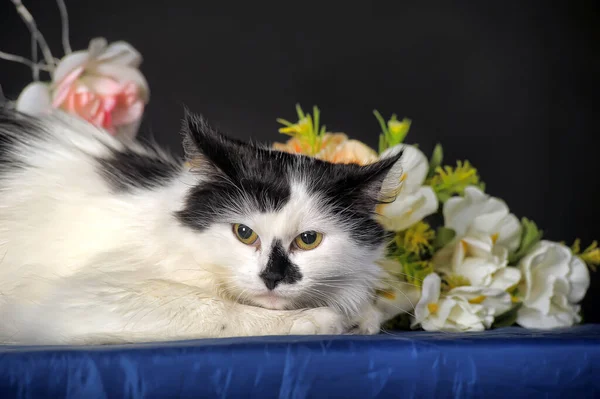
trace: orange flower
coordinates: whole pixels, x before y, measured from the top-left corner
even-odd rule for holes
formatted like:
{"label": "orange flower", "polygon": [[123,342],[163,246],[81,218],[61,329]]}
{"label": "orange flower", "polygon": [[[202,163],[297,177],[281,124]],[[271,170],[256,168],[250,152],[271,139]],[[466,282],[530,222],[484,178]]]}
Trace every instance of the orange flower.
{"label": "orange flower", "polygon": [[[372,163],[378,160],[378,154],[372,149],[358,140],[349,140],[345,134],[341,133],[327,133],[322,136],[319,150],[315,156],[315,158],[334,163],[350,163],[364,165]],[[307,145],[297,138],[292,138],[285,143],[274,143],[273,148],[282,151],[292,153],[307,154],[309,149]]]}

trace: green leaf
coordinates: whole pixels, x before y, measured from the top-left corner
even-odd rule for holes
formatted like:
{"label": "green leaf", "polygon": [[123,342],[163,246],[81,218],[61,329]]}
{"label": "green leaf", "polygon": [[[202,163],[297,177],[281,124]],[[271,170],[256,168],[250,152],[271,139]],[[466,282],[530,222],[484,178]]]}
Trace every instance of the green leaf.
{"label": "green leaf", "polygon": [[303,119],[305,116],[303,111],[299,103],[296,104],[296,109],[297,115],[299,120]]}
{"label": "green leaf", "polygon": [[513,265],[517,263],[540,241],[543,236],[543,231],[539,230],[535,223],[526,218],[522,218],[521,222],[522,228],[522,232],[521,236],[520,245],[517,251],[509,255],[509,263]]}
{"label": "green leaf", "polygon": [[313,120],[314,122],[313,129],[317,136],[320,132],[319,125],[320,111],[317,106],[313,106]]}
{"label": "green leaf", "polygon": [[379,137],[379,147],[378,145],[379,152],[380,154],[384,152],[385,150],[385,142],[384,137],[385,136],[381,135]]}
{"label": "green leaf", "polygon": [[279,118],[275,120],[277,121],[277,122],[284,125],[288,127],[293,125],[294,124],[284,119],[280,118]]}
{"label": "green leaf", "polygon": [[431,178],[436,172],[436,168],[440,166],[443,160],[443,150],[441,144],[437,143],[435,147],[432,154],[429,164],[429,171],[427,177],[427,178]]}
{"label": "green leaf", "polygon": [[511,326],[515,324],[516,322],[519,308],[522,306],[522,303],[518,303],[517,305],[510,310],[495,318],[492,328],[499,328]]}
{"label": "green leaf", "polygon": [[381,132],[379,138],[379,152],[380,154],[388,148],[389,144],[389,135],[387,127],[387,124],[384,119],[382,115],[376,110],[374,110],[373,113],[378,121],[381,128]]}
{"label": "green leaf", "polygon": [[445,192],[441,192],[437,193],[438,200],[442,203],[444,203],[453,196],[451,193]]}
{"label": "green leaf", "polygon": [[448,243],[452,241],[456,235],[456,232],[452,229],[441,226],[437,229],[435,238],[433,242],[434,252],[441,248],[445,247]]}

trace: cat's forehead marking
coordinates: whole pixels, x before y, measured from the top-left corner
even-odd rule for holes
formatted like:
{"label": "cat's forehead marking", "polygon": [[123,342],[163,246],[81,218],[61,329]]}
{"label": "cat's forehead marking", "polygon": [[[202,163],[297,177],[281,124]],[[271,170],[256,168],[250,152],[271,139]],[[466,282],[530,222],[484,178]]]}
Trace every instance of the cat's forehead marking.
{"label": "cat's forehead marking", "polygon": [[248,222],[252,228],[256,230],[259,235],[270,242],[273,238],[288,242],[293,239],[297,235],[306,230],[319,230],[326,226],[331,217],[321,209],[322,200],[315,193],[310,193],[303,182],[292,181],[290,188],[290,197],[286,204],[280,209],[267,213],[255,212],[248,218]]}

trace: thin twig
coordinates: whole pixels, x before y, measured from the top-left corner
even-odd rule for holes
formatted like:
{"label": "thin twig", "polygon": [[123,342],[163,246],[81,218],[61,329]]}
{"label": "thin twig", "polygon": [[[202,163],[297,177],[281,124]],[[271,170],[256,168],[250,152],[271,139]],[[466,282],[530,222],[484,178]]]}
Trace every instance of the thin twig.
{"label": "thin twig", "polygon": [[57,4],[59,9],[61,18],[62,34],[62,41],[63,47],[65,54],[69,54],[73,52],[70,45],[69,36],[69,25],[67,8],[64,0],[57,0]]}
{"label": "thin twig", "polygon": [[53,56],[48,45],[40,31],[38,30],[37,26],[33,17],[24,5],[23,5],[21,0],[11,0],[15,6],[17,11],[25,23],[38,44],[41,50],[47,65],[50,69],[50,71],[53,71],[55,65]]}
{"label": "thin twig", "polygon": [[39,69],[37,65],[38,63],[38,47],[37,40],[35,36],[36,35],[31,34],[30,37],[30,41],[32,60],[32,76],[34,81],[39,81]]}
{"label": "thin twig", "polygon": [[19,63],[26,65],[33,69],[48,71],[51,69],[47,65],[43,64],[37,64],[30,60],[24,57],[0,51],[0,59],[2,59]]}

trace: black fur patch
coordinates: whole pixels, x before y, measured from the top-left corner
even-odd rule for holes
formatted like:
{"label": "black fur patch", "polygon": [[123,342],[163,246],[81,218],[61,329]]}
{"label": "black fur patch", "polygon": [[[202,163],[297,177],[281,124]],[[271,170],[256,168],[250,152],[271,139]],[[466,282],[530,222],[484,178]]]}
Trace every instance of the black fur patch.
{"label": "black fur patch", "polygon": [[126,149],[122,151],[114,151],[109,158],[97,159],[100,166],[100,171],[105,180],[110,184],[115,191],[127,191],[137,188],[141,188],[148,189],[163,185],[167,181],[171,180],[175,176],[181,171],[181,165],[176,161],[160,155],[154,151],[151,147],[148,147],[149,154],[138,153],[130,149]]}
{"label": "black fur patch", "polygon": [[271,251],[267,265],[265,269],[260,275],[266,286],[269,290],[272,290],[281,283],[288,284],[293,284],[302,279],[302,275],[299,269],[295,264],[291,262],[280,240],[275,240],[271,248]]}
{"label": "black fur patch", "polygon": [[387,236],[386,232],[374,219],[374,213],[383,179],[402,154],[367,166],[333,164],[308,157],[276,151],[256,145],[247,144],[231,139],[212,129],[203,120],[187,115],[184,127],[186,154],[193,159],[202,159],[202,172],[205,178],[208,169],[212,175],[208,182],[202,183],[190,191],[183,209],[176,215],[184,225],[201,230],[217,222],[235,223],[237,218],[248,211],[262,212],[277,211],[288,202],[291,192],[291,177],[305,182],[309,191],[322,197],[325,210],[337,216],[340,224],[344,225],[352,239],[360,245],[377,246],[383,243]]}
{"label": "black fur patch", "polygon": [[201,169],[202,177],[209,180],[200,184],[191,190],[186,200],[185,207],[176,214],[181,222],[190,227],[200,230],[207,228],[215,222],[233,222],[248,211],[255,212],[270,212],[279,210],[288,202],[291,192],[287,171],[290,164],[268,150],[245,144],[216,132],[202,121],[188,117],[188,124],[184,126],[186,152],[192,161],[205,160]]}
{"label": "black fur patch", "polygon": [[24,144],[32,138],[38,138],[42,135],[44,131],[37,118],[28,116],[2,106],[0,106],[0,170],[6,170],[7,168],[20,167],[24,165],[14,156],[15,147],[20,144]]}

